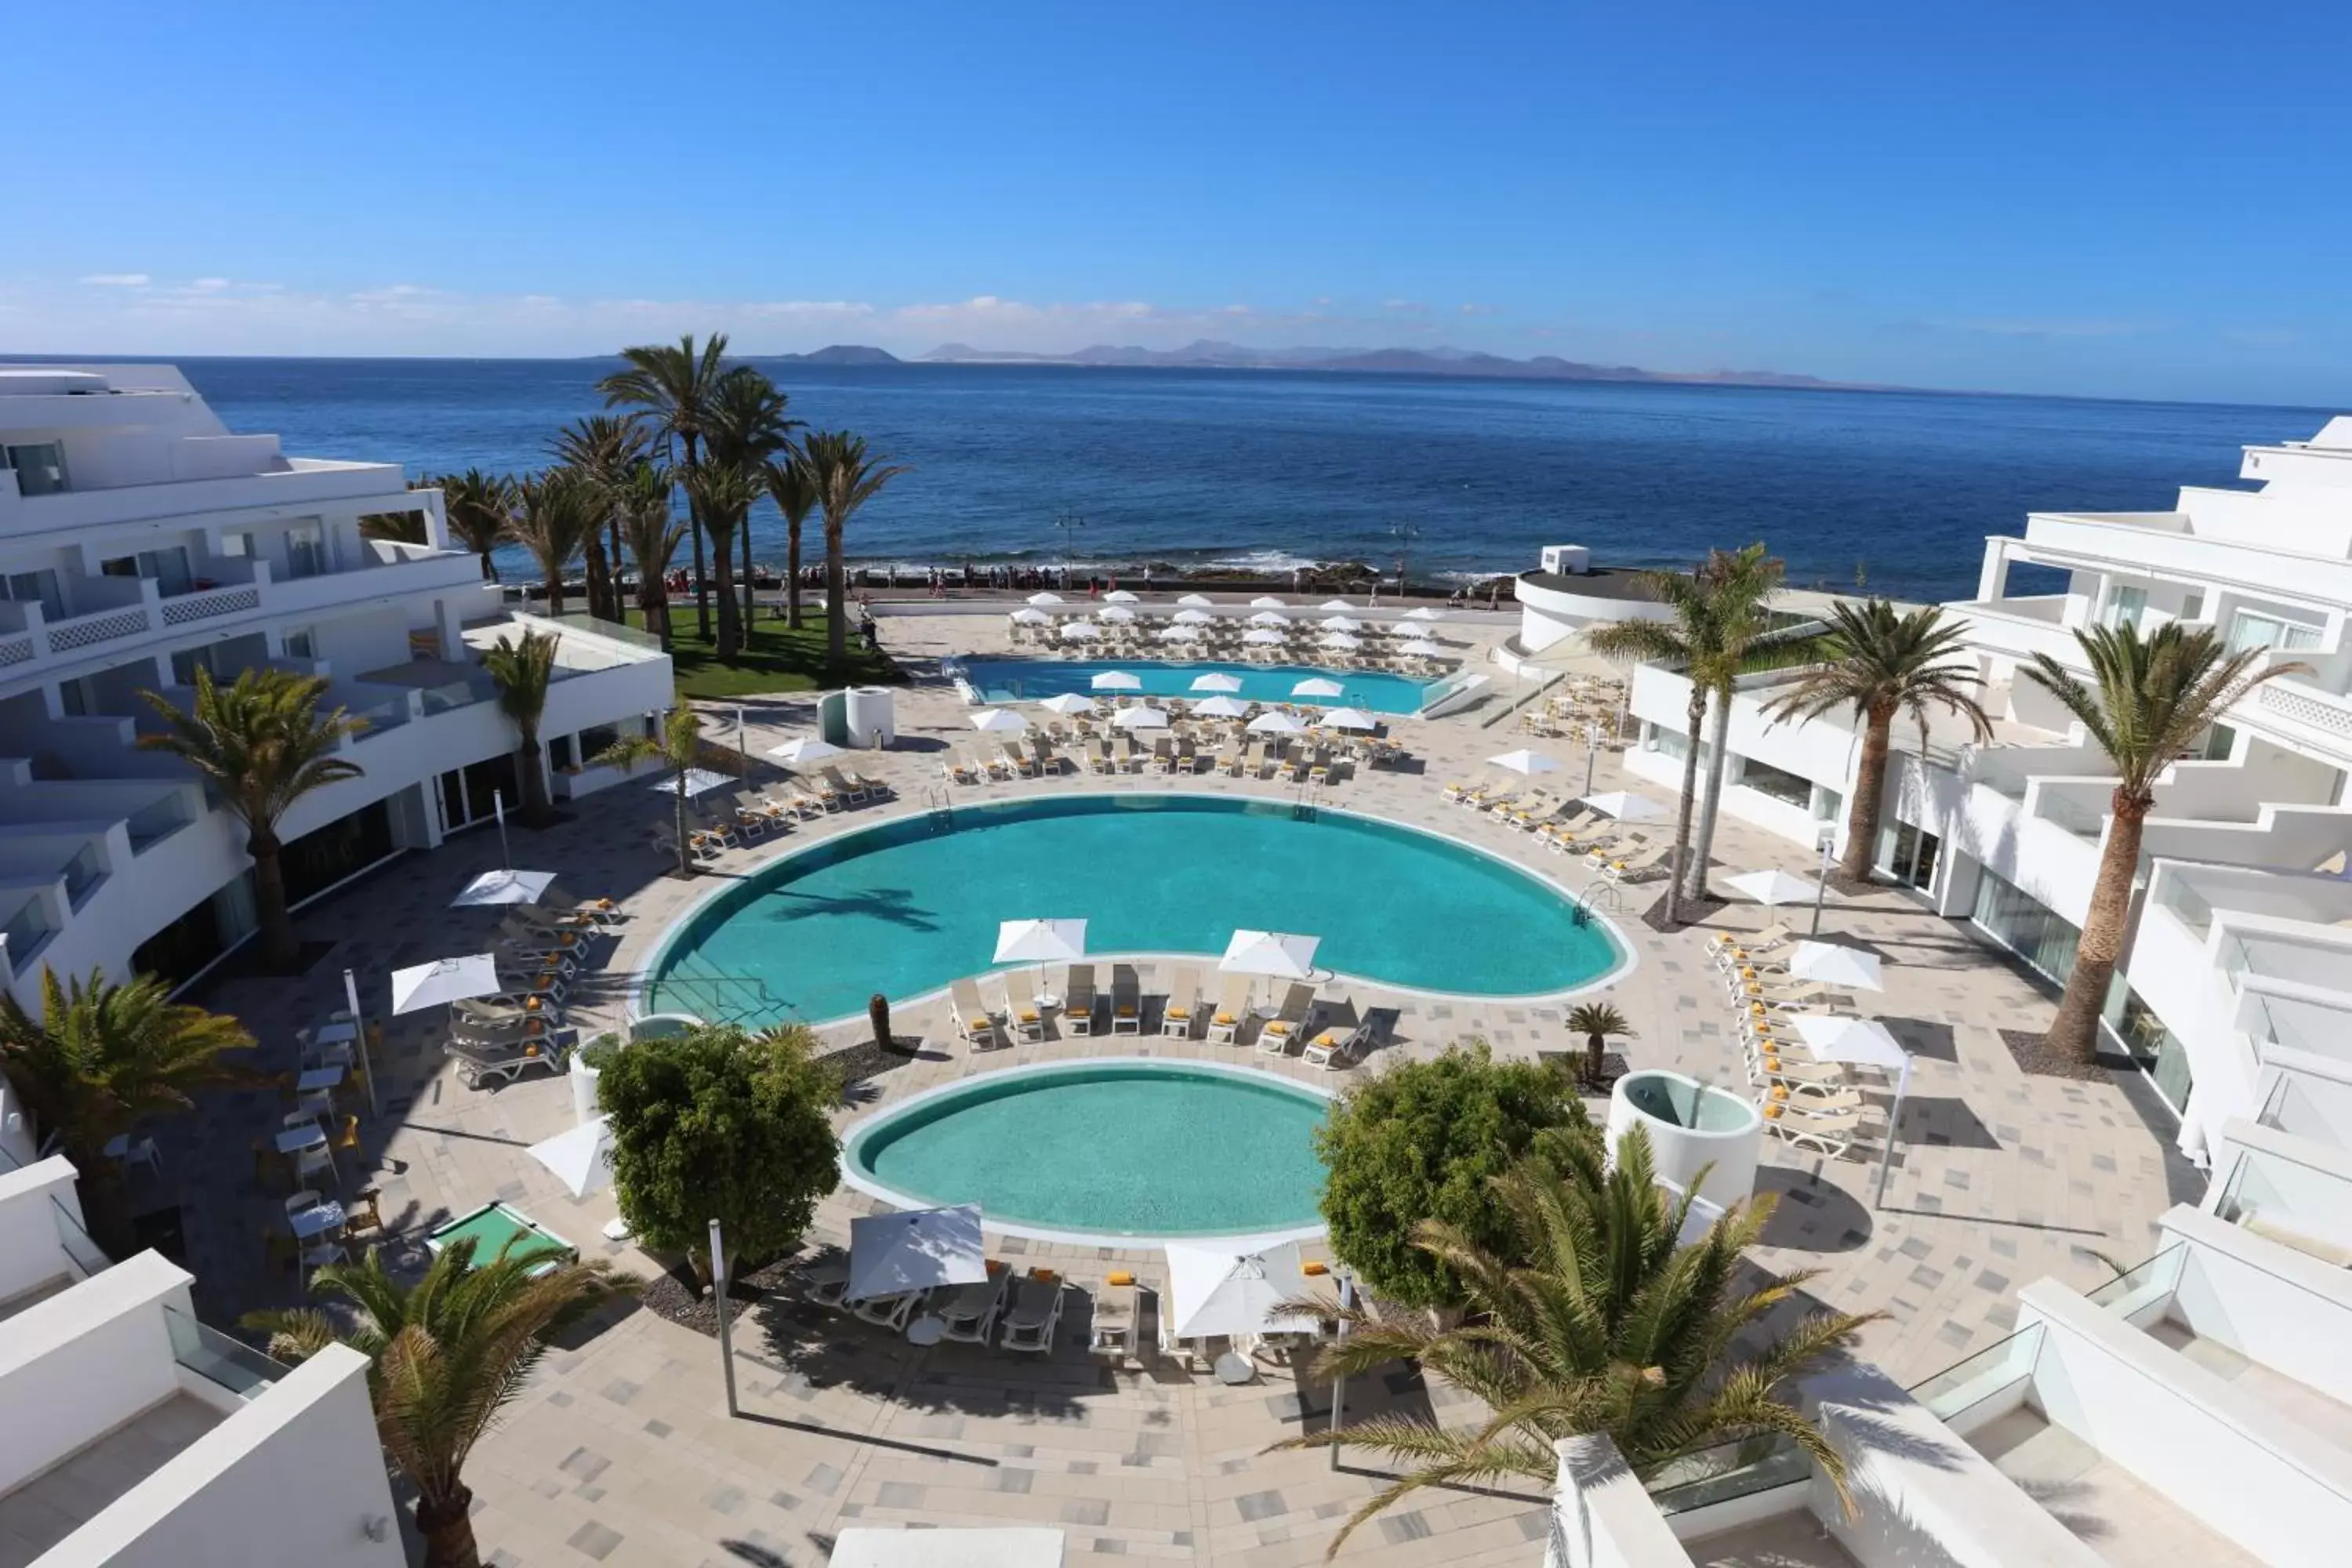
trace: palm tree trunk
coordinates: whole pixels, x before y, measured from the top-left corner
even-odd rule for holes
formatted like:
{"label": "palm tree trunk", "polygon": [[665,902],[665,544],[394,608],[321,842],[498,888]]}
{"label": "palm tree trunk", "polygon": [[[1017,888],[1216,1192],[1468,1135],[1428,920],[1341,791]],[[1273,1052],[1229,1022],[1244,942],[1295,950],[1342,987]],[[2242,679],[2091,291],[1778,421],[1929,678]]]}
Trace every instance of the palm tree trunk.
{"label": "palm tree trunk", "polygon": [[478,1548],[470,1521],[470,1490],[459,1484],[449,1498],[420,1500],[416,1520],[425,1545],[425,1568],[480,1568]]}
{"label": "palm tree trunk", "polygon": [[520,736],[518,756],[524,815],[527,819],[542,819],[548,815],[551,807],[537,724],[518,724]]}
{"label": "palm tree trunk", "polygon": [[671,651],[671,639],[665,589],[657,574],[646,572],[640,566],[639,605],[647,630],[658,636],[664,653]]}
{"label": "palm tree trunk", "polygon": [[256,912],[263,962],[271,969],[289,968],[299,954],[299,946],[288,907],[278,839],[266,831],[249,830],[247,849],[254,863]]}
{"label": "palm tree trunk", "polygon": [[740,638],[746,647],[750,643],[755,620],[756,599],[755,572],[748,515],[742,522],[741,558],[741,589],[742,593]]}
{"label": "palm tree trunk", "polygon": [[1686,750],[1678,805],[1674,852],[1670,859],[1672,873],[1667,879],[1664,916],[1669,927],[1675,922],[1683,865],[1689,851],[1700,749],[1706,710],[1707,695],[1694,678],[1688,704]]}
{"label": "palm tree trunk", "polygon": [[622,536],[618,515],[617,510],[608,517],[608,544],[611,567],[610,590],[608,598],[612,619],[616,623],[625,623],[621,584],[623,554]]}
{"label": "palm tree trunk", "polygon": [[1847,843],[1839,866],[1839,875],[1851,884],[1865,881],[1870,875],[1881,818],[1881,805],[1890,749],[1894,710],[1873,711],[1867,714],[1853,799],[1849,809]]}
{"label": "palm tree trunk", "polygon": [[[705,641],[710,640],[712,633],[705,562],[703,523],[693,488],[688,486],[688,496],[699,637]],[[698,436],[687,433],[682,438],[689,472],[697,467]]]}
{"label": "palm tree trunk", "polygon": [[563,613],[563,572],[560,563],[550,568],[545,574],[545,584],[550,616],[559,616]]}
{"label": "palm tree trunk", "polygon": [[2113,804],[2113,816],[2075,958],[2045,1043],[2053,1053],[2074,1062],[2090,1064],[2097,1055],[2099,1025],[2126,936],[2146,814],[2152,804],[2129,799],[2118,789]]}
{"label": "palm tree trunk", "polygon": [[802,524],[799,520],[788,518],[788,556],[785,587],[785,598],[788,629],[799,630],[803,623],[800,580],[802,566]]}
{"label": "palm tree trunk", "polygon": [[826,595],[828,667],[829,672],[838,672],[845,663],[845,584],[842,554],[843,529],[829,514],[824,524],[826,550]]}
{"label": "palm tree trunk", "polygon": [[739,655],[740,634],[732,574],[731,538],[714,530],[714,574],[718,605],[716,656],[721,663],[732,663]]}
{"label": "palm tree trunk", "polygon": [[686,783],[688,765],[687,761],[675,761],[675,782],[674,823],[678,859],[678,873],[681,878],[691,878],[692,865],[688,847]]}
{"label": "palm tree trunk", "polygon": [[1727,773],[1727,742],[1732,694],[1728,691],[1716,694],[1712,741],[1707,774],[1708,785],[1700,817],[1697,839],[1686,885],[1687,895],[1695,903],[1707,899],[1707,873],[1722,792]]}
{"label": "palm tree trunk", "polygon": [[1588,1034],[1587,1047],[1586,1079],[1588,1085],[1598,1087],[1605,1070],[1605,1051],[1606,1037],[1599,1032]]}
{"label": "palm tree trunk", "polygon": [[480,569],[483,579],[495,584],[499,579],[490,549],[485,548],[479,552]]}

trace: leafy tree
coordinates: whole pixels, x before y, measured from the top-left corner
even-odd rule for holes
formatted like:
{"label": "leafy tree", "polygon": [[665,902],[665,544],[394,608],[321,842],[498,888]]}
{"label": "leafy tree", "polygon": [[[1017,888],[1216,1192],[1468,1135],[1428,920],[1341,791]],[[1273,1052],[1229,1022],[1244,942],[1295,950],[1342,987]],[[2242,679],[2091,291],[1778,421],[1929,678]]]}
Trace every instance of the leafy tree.
{"label": "leafy tree", "polygon": [[619,495],[635,472],[650,462],[651,447],[641,422],[635,416],[600,415],[583,417],[558,433],[551,450],[561,464],[583,474],[593,482],[594,509],[601,514],[602,525],[590,530],[583,544],[591,615],[617,622],[624,620],[617,577],[622,553]]}
{"label": "leafy tree", "polygon": [[674,830],[680,878],[689,878],[693,873],[687,821],[686,774],[695,766],[702,746],[699,720],[692,708],[681,700],[663,721],[658,737],[634,736],[622,739],[590,759],[594,764],[630,767],[642,761],[659,760],[671,771],[674,800]]}
{"label": "leafy tree", "polygon": [[478,554],[483,578],[492,582],[499,581],[492,553],[499,545],[507,542],[518,500],[516,483],[510,476],[488,474],[471,468],[463,474],[444,476],[427,482],[443,491],[445,517],[451,535]]}
{"label": "leafy tree", "polygon": [[121,984],[108,984],[100,972],[64,984],[45,965],[41,974],[42,1016],[37,1020],[10,994],[0,994],[0,1068],[33,1113],[46,1148],[53,1145],[76,1165],[86,1210],[95,1237],[116,1258],[134,1248],[123,1196],[121,1165],[105,1153],[107,1144],[148,1118],[188,1111],[198,1089],[248,1085],[255,1076],[220,1059],[227,1052],[250,1049],[255,1042],[236,1018],[172,1002],[167,983],[148,974]]}
{"label": "leafy tree", "polygon": [[581,471],[558,467],[522,481],[519,488],[520,504],[509,535],[530,552],[541,568],[550,615],[561,615],[564,608],[564,577],[572,563],[580,557],[601,527],[602,516],[593,481]]}
{"label": "leafy tree", "polygon": [[656,631],[667,651],[672,643],[667,579],[676,550],[686,535],[688,526],[674,516],[668,476],[648,465],[635,470],[611,496],[636,575],[639,607],[648,630]]}
{"label": "leafy tree", "polygon": [[[786,416],[789,398],[766,374],[750,366],[738,366],[724,373],[715,389],[705,437],[709,463],[734,470],[748,479],[755,495],[763,479],[763,469],[777,455],[790,451],[791,432],[803,426],[802,421]],[[750,638],[754,609],[754,570],[749,525],[741,529],[742,612],[745,640]]]}
{"label": "leafy tree", "polygon": [[[639,345],[621,351],[628,368],[604,377],[597,384],[609,407],[627,405],[643,411],[664,441],[675,441],[684,453],[677,477],[688,477],[699,466],[700,449],[717,385],[723,374],[727,336],[714,333],[698,354],[694,336],[687,333],[677,345]],[[699,635],[707,639],[711,634],[701,522],[689,500],[689,531],[692,536]]]}
{"label": "leafy tree", "polygon": [[844,542],[847,525],[856,513],[893,479],[910,470],[904,465],[888,465],[886,458],[868,458],[865,438],[848,432],[813,432],[803,440],[802,448],[823,510],[826,555],[826,593],[829,668],[837,671],[845,661]]}
{"label": "leafy tree", "polygon": [[318,710],[330,686],[328,679],[269,668],[248,668],[225,689],[200,665],[191,710],[184,711],[158,692],[141,693],[167,726],[163,731],[139,735],[140,748],[174,752],[216,785],[224,805],[247,829],[246,851],[254,862],[256,906],[262,957],[271,966],[287,967],[299,953],[287,903],[278,824],[299,799],[329,784],[362,775],[360,765],[337,753],[342,740],[365,729],[367,723],[339,708],[322,716]]}
{"label": "leafy tree", "polygon": [[478,1568],[480,1558],[470,1519],[471,1492],[461,1474],[473,1447],[494,1428],[504,1408],[524,1390],[546,1352],[549,1339],[605,1301],[635,1290],[637,1281],[603,1262],[567,1261],[534,1275],[547,1262],[543,1251],[519,1237],[497,1258],[476,1264],[477,1243],[464,1237],[437,1254],[415,1283],[402,1285],[383,1268],[380,1249],[371,1248],[363,1264],[322,1266],[311,1279],[312,1294],[349,1303],[348,1327],[318,1308],[250,1312],[244,1324],[268,1332],[270,1354],[297,1363],[337,1342],[369,1357],[368,1384],[381,1443],[393,1464],[416,1491],[426,1568]]}
{"label": "leafy tree", "polygon": [[819,504],[814,478],[803,457],[795,454],[782,461],[771,460],[764,465],[763,475],[771,497],[786,522],[788,549],[785,588],[788,627],[798,630],[803,623],[801,598],[802,544],[803,523]]}
{"label": "leafy tree", "polygon": [[1578,1103],[1565,1077],[1543,1064],[1495,1061],[1485,1041],[1475,1041],[1426,1060],[1405,1062],[1351,1085],[1315,1135],[1328,1173],[1321,1206],[1335,1253],[1377,1294],[1405,1305],[1442,1310],[1461,1304],[1465,1285],[1444,1258],[1414,1246],[1414,1228],[1425,1220],[1442,1220],[1493,1248],[1510,1245],[1505,1217],[1493,1202],[1488,1184],[1529,1150],[1538,1131],[1566,1123]]}
{"label": "leafy tree", "polygon": [[1585,1035],[1588,1047],[1583,1076],[1590,1086],[1601,1086],[1605,1070],[1606,1046],[1610,1037],[1633,1037],[1635,1033],[1620,1009],[1606,1002],[1590,1002],[1578,1005],[1569,1014],[1565,1021],[1568,1031]]}
{"label": "leafy tree", "polygon": [[519,735],[518,761],[521,782],[523,816],[530,820],[544,820],[551,810],[540,740],[541,725],[561,635],[551,631],[525,630],[518,642],[501,635],[483,657],[483,664],[498,688],[501,710],[515,725]]}
{"label": "leafy tree", "polygon": [[1605,1432],[1641,1478],[1719,1444],[1775,1436],[1794,1442],[1843,1489],[1843,1460],[1785,1394],[1790,1382],[1851,1340],[1870,1317],[1822,1311],[1774,1333],[1766,1323],[1816,1272],[1801,1270],[1759,1289],[1749,1287],[1742,1251],[1758,1241],[1774,1204],[1770,1195],[1730,1207],[1693,1244],[1680,1245],[1692,1200],[1669,1198],[1656,1184],[1646,1131],[1633,1129],[1613,1152],[1577,1102],[1568,1121],[1539,1133],[1530,1154],[1487,1187],[1499,1245],[1441,1219],[1416,1225],[1411,1244],[1461,1281],[1471,1316],[1454,1328],[1308,1302],[1311,1310],[1346,1321],[1349,1332],[1323,1349],[1315,1376],[1359,1375],[1404,1359],[1483,1401],[1487,1414],[1475,1425],[1451,1428],[1413,1417],[1386,1415],[1287,1441],[1279,1447],[1366,1445],[1409,1467],[1347,1520],[1326,1555],[1333,1555],[1356,1528],[1423,1487],[1488,1484],[1510,1477],[1549,1483],[1558,1472],[1553,1443],[1565,1436]]}
{"label": "leafy tree", "polygon": [[723,663],[732,663],[740,654],[742,636],[741,611],[733,595],[732,542],[739,529],[748,534],[748,513],[758,494],[752,478],[743,469],[723,466],[709,461],[688,475],[685,485],[689,500],[710,540],[719,612],[715,656]]}
{"label": "leafy tree", "polygon": [[614,1176],[621,1214],[646,1247],[688,1254],[700,1280],[710,1281],[708,1223],[719,1220],[730,1255],[750,1262],[779,1257],[798,1245],[821,1198],[835,1189],[839,1145],[828,1116],[841,1088],[835,1075],[813,1058],[814,1035],[796,1024],[758,1036],[733,1026],[703,1026],[674,1037],[638,1041],[618,1054],[599,1078],[600,1102],[612,1120]]}
{"label": "leafy tree", "polygon": [[1959,648],[1966,628],[1945,619],[1941,606],[1927,606],[1899,615],[1888,600],[1874,598],[1860,608],[1843,600],[1832,608],[1831,627],[1815,647],[1818,664],[1766,710],[1772,720],[1814,718],[1837,709],[1851,709],[1863,722],[1863,737],[1840,873],[1853,882],[1867,879],[1877,838],[1893,722],[1898,712],[1909,711],[1925,737],[1931,703],[1965,719],[1979,742],[1991,739],[1990,720],[1970,691],[1983,685],[1973,663]]}
{"label": "leafy tree", "polygon": [[[358,519],[361,534],[364,538],[422,546],[429,544],[428,528],[425,514],[421,510],[414,510],[364,514]],[[413,489],[422,487],[413,483],[409,488]]]}
{"label": "leafy tree", "polygon": [[2076,630],[2074,636],[2093,677],[2088,684],[2047,654],[2037,654],[2025,675],[2060,700],[2105,752],[2119,776],[2110,798],[2111,819],[2074,962],[2045,1043],[2053,1053],[2084,1064],[2095,1058],[2098,1026],[2125,941],[2143,832],[2162,774],[2240,700],[2264,681],[2309,669],[2299,661],[2261,665],[2273,650],[2261,645],[2231,653],[2210,627],[2189,628],[2168,620],[2145,637],[2131,624]]}

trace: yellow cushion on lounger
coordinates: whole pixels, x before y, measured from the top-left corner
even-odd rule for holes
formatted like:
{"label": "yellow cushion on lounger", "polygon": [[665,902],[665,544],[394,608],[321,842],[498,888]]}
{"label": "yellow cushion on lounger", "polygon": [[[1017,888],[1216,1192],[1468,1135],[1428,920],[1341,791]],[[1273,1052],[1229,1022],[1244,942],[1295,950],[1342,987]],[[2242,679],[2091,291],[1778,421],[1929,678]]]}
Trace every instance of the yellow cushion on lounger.
{"label": "yellow cushion on lounger", "polygon": [[1164,1009],[1164,1016],[1172,1018],[1189,1018],[1192,1015],[1192,1010],[1189,1006],[1171,1005]]}
{"label": "yellow cushion on lounger", "polygon": [[1129,1287],[1135,1284],[1135,1276],[1129,1271],[1122,1269],[1110,1271],[1106,1278],[1107,1284],[1116,1287]]}
{"label": "yellow cushion on lounger", "polygon": [[1220,1026],[1234,1024],[1237,1020],[1234,1016],[1221,1012],[1214,1015],[1213,1022]]}
{"label": "yellow cushion on lounger", "polygon": [[1783,1109],[1781,1105],[1776,1102],[1765,1104],[1761,1109],[1763,1116],[1769,1120],[1777,1120],[1781,1116]]}
{"label": "yellow cushion on lounger", "polygon": [[1771,1086],[1771,1098],[1775,1100],[1785,1100],[1789,1095],[1789,1090],[1786,1085],[1777,1083]]}
{"label": "yellow cushion on lounger", "polygon": [[1023,1009],[1018,1016],[1021,1021],[1024,1023],[1039,1021],[1040,1016],[1036,1011]]}
{"label": "yellow cushion on lounger", "polygon": [[1287,1035],[1290,1031],[1292,1026],[1287,1021],[1276,1019],[1265,1025],[1265,1032],[1280,1035]]}

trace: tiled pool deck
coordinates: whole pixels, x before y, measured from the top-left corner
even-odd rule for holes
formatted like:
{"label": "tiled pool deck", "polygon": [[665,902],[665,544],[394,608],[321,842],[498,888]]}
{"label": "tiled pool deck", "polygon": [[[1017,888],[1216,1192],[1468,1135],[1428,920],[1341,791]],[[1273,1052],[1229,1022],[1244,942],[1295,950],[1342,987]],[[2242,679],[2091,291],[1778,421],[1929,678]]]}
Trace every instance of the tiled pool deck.
{"label": "tiled pool deck", "polygon": [[[1275,1567],[1319,1561],[1335,1523],[1381,1484],[1371,1465],[1335,1470],[1324,1453],[1264,1455],[1265,1447],[1328,1416],[1329,1389],[1298,1386],[1280,1368],[1238,1389],[1163,1367],[1115,1373],[1086,1357],[1083,1312],[1067,1315],[1056,1352],[1042,1360],[950,1345],[919,1351],[873,1328],[784,1310],[754,1313],[736,1339],[743,1416],[726,1416],[714,1342],[638,1310],[556,1356],[469,1468],[484,1552],[496,1563],[821,1563],[835,1531],[852,1523],[1051,1523],[1066,1530],[1072,1564],[1123,1556]],[[1812,1293],[1833,1307],[1885,1310],[1863,1352],[1913,1382],[2006,1332],[2016,1287],[2046,1273],[2085,1286],[2106,1276],[2093,1249],[2128,1261],[2148,1251],[2155,1216],[2195,1181],[2118,1085],[2025,1078],[1994,1031],[2043,1024],[2052,1004],[1958,928],[1892,890],[1832,903],[1825,928],[1885,957],[1887,988],[1869,1005],[1919,1057],[1885,1208],[1869,1207],[1875,1164],[1769,1150],[1759,1187],[1783,1195],[1759,1263],[1824,1270]],[[650,1275],[650,1260],[598,1235],[613,1210],[609,1194],[574,1202],[523,1151],[572,1123],[569,1084],[539,1078],[491,1092],[465,1089],[440,1057],[429,1021],[396,1020],[380,1071],[384,1104],[345,1162],[345,1186],[380,1185],[386,1223],[405,1237],[494,1197],[517,1203],[559,1233]],[[479,833],[397,866],[299,917],[306,936],[341,944],[300,981],[226,981],[207,1002],[246,1018],[273,1068],[290,1059],[292,1028],[341,1004],[341,970],[354,967],[374,1014],[390,969],[481,946],[497,913],[447,909],[456,889],[497,860],[496,840]],[[158,1132],[208,1318],[295,1299],[293,1277],[268,1267],[260,1238],[278,1203],[255,1178],[249,1145],[278,1115],[273,1096],[226,1095]],[[589,1006],[610,1009],[664,924],[709,884],[667,880],[646,836],[667,798],[627,785],[582,802],[561,826],[512,837],[520,864],[559,870],[576,891],[620,898],[633,916]],[[1631,1059],[1745,1086],[1703,930],[1665,937],[1622,921],[1642,963],[1609,993],[1634,1024]],[[1538,1560],[1547,1521],[1535,1488],[1511,1496],[1426,1492],[1360,1532],[1343,1555],[1364,1564],[1530,1564]],[[1423,767],[1341,780],[1331,802],[1531,858],[1530,840],[1444,803],[1438,786],[1518,741],[1480,713],[1399,728]],[[1052,1039],[975,1057],[952,1045],[944,1004],[900,1009],[897,1030],[926,1037],[921,1058],[880,1078],[845,1120],[924,1086],[1011,1063],[1141,1048],[1243,1061],[1324,1083],[1344,1076],[1207,1044]],[[1507,1055],[1576,1048],[1556,1006],[1440,1002],[1372,989],[1358,1000],[1396,1011],[1393,1037],[1360,1072],[1476,1034]],[[915,810],[940,784],[937,742],[971,736],[952,692],[927,683],[899,696],[900,750],[857,760],[898,785],[898,802],[814,823],[729,857],[722,876],[883,811]],[[992,618],[888,618],[885,634],[914,668],[1002,637]],[[1802,850],[1727,818],[1717,846],[1722,869],[1808,868]],[[980,798],[1071,787],[1288,792],[1273,784],[1145,777],[989,784]],[[1004,1255],[1058,1263],[1081,1280],[1129,1261],[1149,1279],[1160,1260],[1006,1241]],[[1448,1394],[1399,1379],[1349,1391],[1351,1414],[1386,1404],[1447,1415]],[[746,703],[753,754],[811,722],[812,701]],[[815,1239],[839,1241],[866,1202],[845,1189],[822,1205]],[[1640,787],[1603,754],[1596,788]],[[1766,911],[1735,903],[1718,923],[1752,930]],[[1581,746],[1549,743],[1577,777]]]}

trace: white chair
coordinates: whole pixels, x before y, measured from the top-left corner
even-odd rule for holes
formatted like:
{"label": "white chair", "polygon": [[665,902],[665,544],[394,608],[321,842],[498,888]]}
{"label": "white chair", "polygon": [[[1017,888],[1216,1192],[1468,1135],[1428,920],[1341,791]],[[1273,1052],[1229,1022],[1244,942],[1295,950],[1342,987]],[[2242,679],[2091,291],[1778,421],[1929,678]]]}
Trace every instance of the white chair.
{"label": "white chair", "polygon": [[119,1163],[127,1170],[133,1163],[145,1163],[154,1176],[161,1176],[160,1153],[152,1136],[143,1136],[133,1142],[127,1134],[119,1134],[105,1145],[104,1153]]}

